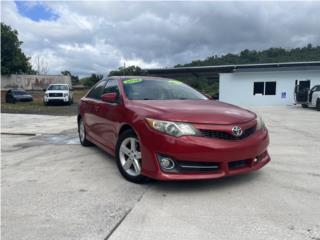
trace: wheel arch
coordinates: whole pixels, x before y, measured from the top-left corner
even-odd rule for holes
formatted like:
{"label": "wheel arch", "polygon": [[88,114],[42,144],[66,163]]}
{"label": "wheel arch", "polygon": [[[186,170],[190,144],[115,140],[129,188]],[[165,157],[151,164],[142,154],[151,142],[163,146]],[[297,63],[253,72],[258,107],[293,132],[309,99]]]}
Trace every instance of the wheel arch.
{"label": "wheel arch", "polygon": [[132,125],[131,125],[128,123],[123,123],[119,129],[118,134],[118,139],[120,135],[127,130],[132,130],[139,138],[139,135]]}

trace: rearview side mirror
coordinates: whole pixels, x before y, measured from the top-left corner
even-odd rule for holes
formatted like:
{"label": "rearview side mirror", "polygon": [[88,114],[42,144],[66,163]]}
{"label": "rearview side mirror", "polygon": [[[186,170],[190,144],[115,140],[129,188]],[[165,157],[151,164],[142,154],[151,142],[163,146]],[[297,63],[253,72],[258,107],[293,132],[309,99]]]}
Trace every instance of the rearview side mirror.
{"label": "rearview side mirror", "polygon": [[102,101],[110,103],[116,103],[117,101],[117,93],[113,92],[111,93],[107,93],[102,95],[101,98]]}

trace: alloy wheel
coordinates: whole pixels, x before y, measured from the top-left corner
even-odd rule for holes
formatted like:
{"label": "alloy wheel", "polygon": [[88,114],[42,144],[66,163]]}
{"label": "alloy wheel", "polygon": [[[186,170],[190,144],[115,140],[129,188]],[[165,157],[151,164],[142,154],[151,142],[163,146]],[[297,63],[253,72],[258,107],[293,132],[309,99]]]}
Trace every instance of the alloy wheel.
{"label": "alloy wheel", "polygon": [[121,165],[124,171],[129,175],[134,177],[140,175],[141,171],[141,155],[140,146],[137,138],[132,137],[128,137],[122,141],[119,151],[119,156]]}

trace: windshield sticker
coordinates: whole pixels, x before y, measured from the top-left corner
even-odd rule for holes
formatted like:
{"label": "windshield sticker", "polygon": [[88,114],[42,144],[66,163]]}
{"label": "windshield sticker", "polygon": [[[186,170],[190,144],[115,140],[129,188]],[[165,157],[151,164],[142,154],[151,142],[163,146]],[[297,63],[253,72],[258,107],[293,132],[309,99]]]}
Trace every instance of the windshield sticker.
{"label": "windshield sticker", "polygon": [[182,82],[175,80],[169,80],[168,82],[173,84],[180,85],[182,84]]}
{"label": "windshield sticker", "polygon": [[124,79],[123,84],[133,84],[138,83],[144,81],[141,79],[127,79],[129,80],[125,80]]}

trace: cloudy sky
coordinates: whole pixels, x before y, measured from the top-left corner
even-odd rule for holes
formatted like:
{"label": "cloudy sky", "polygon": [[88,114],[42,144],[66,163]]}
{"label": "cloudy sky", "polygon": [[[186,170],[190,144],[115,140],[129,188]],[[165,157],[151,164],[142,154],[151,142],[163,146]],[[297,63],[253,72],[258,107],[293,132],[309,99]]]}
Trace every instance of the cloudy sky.
{"label": "cloudy sky", "polygon": [[271,47],[283,47],[288,48],[305,46],[309,43],[320,46],[320,2],[220,2],[139,2],[67,1],[35,2],[7,1],[1,3],[1,21],[18,30],[20,39],[24,42],[23,49],[27,55],[32,57],[32,62],[36,63],[35,59],[41,58],[48,66],[49,73],[56,74],[65,69],[82,76],[95,72],[104,73],[123,65],[124,60],[127,65],[138,65],[145,68],[162,67],[170,67],[180,63],[186,63],[196,59],[203,59],[214,54],[222,54],[230,52],[236,53],[244,49],[265,49]]}

